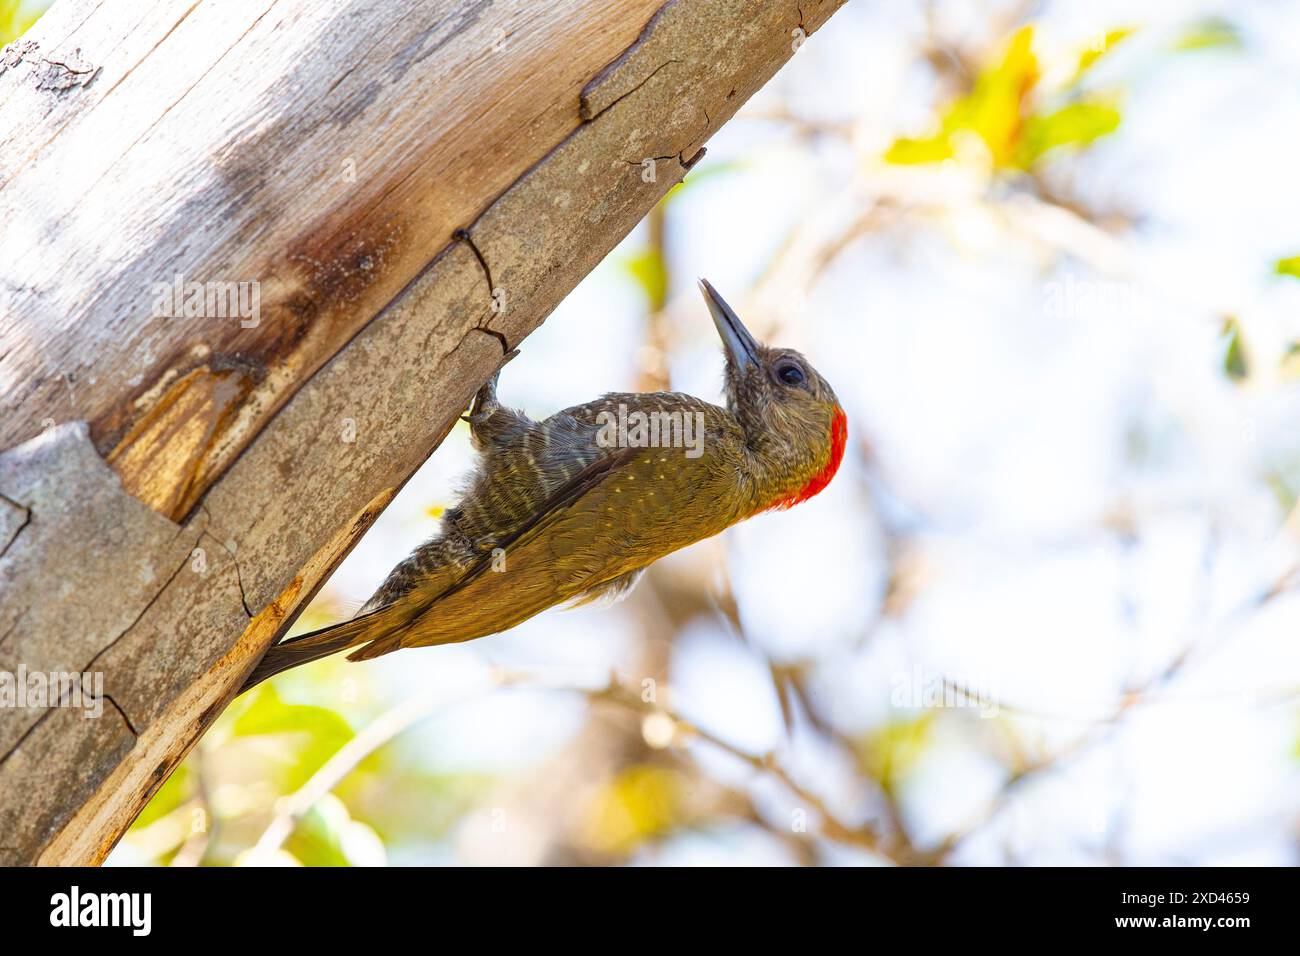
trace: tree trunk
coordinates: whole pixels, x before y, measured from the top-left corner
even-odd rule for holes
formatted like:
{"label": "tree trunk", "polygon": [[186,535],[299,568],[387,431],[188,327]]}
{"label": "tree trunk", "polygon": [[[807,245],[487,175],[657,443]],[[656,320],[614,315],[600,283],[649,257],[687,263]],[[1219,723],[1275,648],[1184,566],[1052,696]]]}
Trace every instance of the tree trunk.
{"label": "tree trunk", "polygon": [[[60,0],[27,36],[0,53],[0,632],[0,744],[0,863],[97,863],[224,706],[251,667],[450,428],[480,383],[702,154],[702,144],[843,1],[695,0],[385,0],[268,0],[213,3]],[[84,676],[50,689],[50,706],[40,706],[38,672]],[[102,675],[103,715],[92,720],[95,683]]]}

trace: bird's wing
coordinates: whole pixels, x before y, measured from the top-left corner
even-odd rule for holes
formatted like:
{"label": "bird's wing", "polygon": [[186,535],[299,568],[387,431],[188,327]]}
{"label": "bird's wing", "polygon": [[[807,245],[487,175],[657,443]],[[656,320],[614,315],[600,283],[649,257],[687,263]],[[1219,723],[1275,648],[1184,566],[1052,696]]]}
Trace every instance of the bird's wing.
{"label": "bird's wing", "polygon": [[[547,539],[547,530],[560,521],[584,523],[591,508],[577,506],[634,459],[652,449],[627,448],[608,450],[554,490],[528,518],[494,540],[469,569],[450,585],[420,583],[396,602],[403,605],[402,619],[412,623],[409,630],[385,632],[349,656],[354,661],[378,656],[401,647],[461,641],[503,630],[566,598],[558,594],[534,609],[541,593],[533,583],[513,574],[516,555],[536,553],[525,545]],[[466,602],[461,596],[469,592],[480,596],[484,580],[493,583],[494,599],[462,616],[453,610]],[[502,603],[512,607],[504,616],[496,610]],[[526,608],[534,608],[511,620]],[[518,585],[523,587],[512,597]]]}
{"label": "bird's wing", "polygon": [[477,561],[517,535],[549,507],[554,497],[582,486],[584,470],[609,456],[614,449],[600,444],[595,414],[574,416],[571,412],[582,412],[584,407],[561,412],[540,423],[498,404],[491,382],[480,390],[468,418],[482,460],[460,501],[445,513],[440,535],[420,546],[392,571],[364,608],[365,612],[389,605],[421,586],[426,594],[439,594],[477,565]]}
{"label": "bird's wing", "polygon": [[437,639],[411,641],[414,623],[430,614],[430,610],[451,600],[492,567],[500,550],[508,549],[535,528],[571,506],[629,459],[639,449],[621,449],[594,461],[554,491],[530,519],[498,539],[463,574],[454,568],[442,568],[408,578],[407,586],[395,592],[392,599],[347,621],[287,640],[269,649],[244,685],[241,692],[286,669],[324,657],[350,647],[359,647],[348,658],[355,661],[376,657],[400,647],[465,640],[513,625],[508,624],[480,633],[458,635],[472,624],[437,615],[445,624]]}
{"label": "bird's wing", "polygon": [[472,483],[459,503],[447,512],[446,521],[480,552],[499,546],[499,541],[520,530],[550,503],[551,498],[582,479],[585,469],[608,457],[613,449],[600,446],[597,440],[598,427],[561,414],[540,422],[517,418],[511,426],[498,432],[496,441],[480,446],[483,457]]}
{"label": "bird's wing", "polygon": [[[486,485],[472,489],[456,518],[458,527],[472,526],[480,550],[467,569],[449,584],[445,578],[419,581],[400,600],[408,626],[389,630],[353,653],[351,659],[367,659],[401,647],[459,642],[507,630],[545,609],[598,590],[673,551],[716,534],[742,517],[735,493],[740,462],[730,421],[721,410],[699,403],[708,420],[704,454],[690,458],[683,449],[652,447],[601,448],[592,432],[593,425],[568,412],[540,424],[553,432],[548,439],[533,434],[481,476]],[[547,447],[580,436],[585,443],[564,456],[568,476],[560,480],[537,464]],[[575,456],[587,462],[577,469]]]}
{"label": "bird's wing", "polygon": [[610,393],[592,402],[566,409],[538,422],[491,404],[491,440],[479,443],[484,456],[473,483],[459,504],[448,512],[447,522],[479,550],[500,546],[496,542],[523,528],[547,507],[553,496],[564,492],[575,482],[581,482],[585,468],[594,467],[619,449],[601,443],[601,431],[607,426],[603,415],[617,415],[620,406],[637,410],[675,409],[679,413],[700,414],[717,423],[724,414],[721,409],[680,393],[639,394],[635,393]]}

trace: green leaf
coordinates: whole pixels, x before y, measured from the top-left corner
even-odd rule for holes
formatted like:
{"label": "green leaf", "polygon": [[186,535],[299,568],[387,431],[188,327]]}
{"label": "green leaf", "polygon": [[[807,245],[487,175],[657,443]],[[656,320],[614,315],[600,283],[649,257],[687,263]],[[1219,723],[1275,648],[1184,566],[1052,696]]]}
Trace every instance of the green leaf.
{"label": "green leaf", "polygon": [[1232,380],[1238,382],[1248,377],[1249,367],[1240,324],[1235,317],[1228,317],[1224,321],[1221,333],[1225,342],[1225,346],[1222,366],[1225,374]]}
{"label": "green leaf", "polygon": [[1081,147],[1115,131],[1121,123],[1121,113],[1113,104],[1096,99],[1076,101],[1048,114],[1031,116],[1026,123],[1021,144],[1016,157],[1017,165],[1028,168],[1038,161],[1047,151],[1066,146]]}
{"label": "green leaf", "polygon": [[353,730],[341,715],[324,707],[285,703],[271,685],[262,685],[255,699],[235,720],[231,732],[234,736],[250,736],[274,734],[293,735],[293,762],[287,773],[285,787],[295,789],[307,780],[336,752],[353,737]]}
{"label": "green leaf", "polygon": [[1189,26],[1174,43],[1172,49],[1179,52],[1191,52],[1216,49],[1241,49],[1244,45],[1239,29],[1236,25],[1222,17],[1208,17]]}
{"label": "green leaf", "polygon": [[333,866],[382,865],[385,861],[385,851],[382,843],[371,828],[354,820],[346,804],[334,794],[325,794],[300,820],[292,835],[286,840],[285,849],[306,866]]}
{"label": "green leaf", "polygon": [[184,762],[175,770],[159,789],[133,823],[130,829],[141,829],[174,811],[190,798],[191,786],[191,779],[188,761]]}
{"label": "green leaf", "polygon": [[333,794],[325,794],[304,814],[285,844],[285,849],[306,866],[349,866],[349,861],[342,848],[342,832],[350,822],[350,814],[341,800]]}
{"label": "green leaf", "polygon": [[666,301],[668,276],[666,265],[657,250],[650,246],[626,260],[625,265],[631,275],[635,279],[645,295],[650,309],[656,311],[663,308]]}
{"label": "green leaf", "polygon": [[1279,275],[1291,276],[1296,278],[1300,278],[1300,255],[1278,259],[1275,264],[1275,272]]}
{"label": "green leaf", "polygon": [[445,773],[419,766],[409,750],[404,750],[399,741],[369,756],[334,792],[345,802],[353,819],[369,825],[388,844],[442,838],[501,781],[496,776],[479,773]]}

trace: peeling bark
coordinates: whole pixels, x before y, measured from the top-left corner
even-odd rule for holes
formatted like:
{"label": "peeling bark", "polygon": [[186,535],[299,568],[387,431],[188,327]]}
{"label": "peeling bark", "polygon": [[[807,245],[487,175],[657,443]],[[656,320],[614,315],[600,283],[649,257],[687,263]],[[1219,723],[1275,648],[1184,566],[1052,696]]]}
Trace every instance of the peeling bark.
{"label": "peeling bark", "polygon": [[[386,4],[291,0],[250,5],[60,0],[25,40],[0,53],[0,461],[0,670],[102,671],[107,708],[94,721],[69,708],[0,710],[0,863],[97,863],[223,707],[251,668],[446,433],[480,385],[703,153],[703,141],[793,54],[792,31],[820,26],[841,0],[793,4],[747,0],[448,0]],[[194,281],[255,281],[261,289],[261,320],[152,315],[153,286],[178,274]]]}

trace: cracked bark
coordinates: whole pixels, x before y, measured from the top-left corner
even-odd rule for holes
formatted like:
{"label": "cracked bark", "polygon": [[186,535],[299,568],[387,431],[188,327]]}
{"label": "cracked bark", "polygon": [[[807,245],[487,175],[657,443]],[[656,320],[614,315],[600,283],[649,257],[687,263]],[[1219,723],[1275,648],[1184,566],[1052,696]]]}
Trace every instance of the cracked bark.
{"label": "cracked bark", "polygon": [[102,698],[110,704],[122,719],[133,736],[138,738],[139,734],[135,726],[126,712],[109,694],[105,693]]}
{"label": "cracked bark", "polygon": [[[22,43],[0,56],[0,223],[27,244],[0,257],[0,645],[0,670],[102,671],[106,698],[121,720],[85,720],[69,709],[0,712],[0,863],[97,863],[223,707],[252,667],[450,428],[476,391],[579,280],[702,155],[701,143],[792,55],[791,29],[820,27],[840,1],[753,4],[752,0],[443,0],[376,7],[359,1],[280,0],[275,18],[175,0],[140,6],[125,0],[60,0]],[[179,274],[193,281],[258,281],[262,321],[250,329],[229,318],[152,318],[151,286]],[[70,63],[75,84],[42,89],[47,62]],[[628,156],[669,164],[646,184]]]}
{"label": "cracked bark", "polygon": [[666,67],[673,64],[679,64],[684,61],[677,59],[669,59],[658,66],[647,76],[632,87],[604,105],[598,107],[594,104],[590,95],[585,92],[581,99],[580,114],[585,123],[596,120],[607,110],[639,90],[652,80]]}
{"label": "cracked bark", "polygon": [[[3,543],[0,547],[0,558],[4,557],[9,548],[31,521],[31,510],[26,506],[0,493],[0,504],[5,505],[4,524],[0,526],[0,539]],[[14,512],[21,513],[21,518],[15,517]]]}
{"label": "cracked bark", "polygon": [[[482,269],[486,281],[489,297],[496,303],[497,288],[493,283],[491,270],[485,258],[475,243],[468,229],[460,228],[453,233],[453,240],[465,243],[473,253]],[[493,309],[483,317],[482,321],[474,326],[472,330],[481,332],[494,338],[500,345],[503,357],[509,356],[512,349],[504,333],[491,328],[491,315],[497,310]]]}

